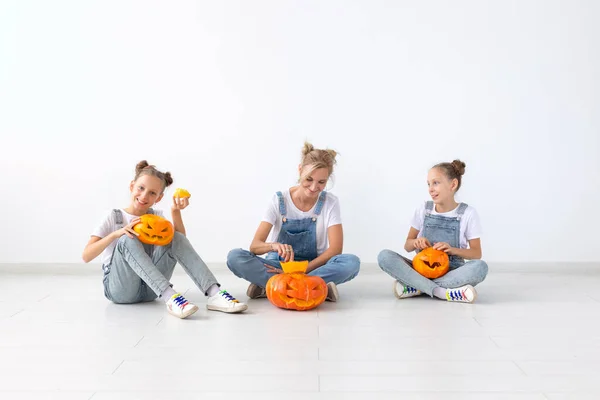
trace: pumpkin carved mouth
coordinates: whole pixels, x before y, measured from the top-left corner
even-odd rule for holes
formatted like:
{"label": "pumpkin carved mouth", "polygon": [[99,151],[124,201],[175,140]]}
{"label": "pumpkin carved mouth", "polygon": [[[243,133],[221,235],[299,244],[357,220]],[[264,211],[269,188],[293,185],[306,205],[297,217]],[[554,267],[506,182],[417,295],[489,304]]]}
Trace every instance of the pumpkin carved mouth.
{"label": "pumpkin carved mouth", "polygon": [[151,234],[147,232],[153,232],[154,228],[149,224],[144,228],[148,230],[142,230],[141,233],[147,237],[152,238],[158,238],[162,239],[166,238],[167,235],[168,237],[169,230],[168,226],[164,228],[160,231],[161,235],[155,234]]}
{"label": "pumpkin carved mouth", "polygon": [[327,286],[322,278],[315,276],[310,276],[305,274],[308,261],[295,262],[281,263],[284,273],[272,276],[267,283],[266,288],[267,297],[272,304],[280,308],[302,311],[312,309],[324,302],[328,292]]}
{"label": "pumpkin carved mouth", "polygon": [[442,276],[448,272],[449,268],[449,257],[444,251],[432,249],[434,247],[430,247],[423,250],[416,255],[413,260],[413,268],[422,275],[430,279],[434,279]]}
{"label": "pumpkin carved mouth", "polygon": [[134,231],[139,234],[138,238],[142,243],[161,246],[169,244],[172,240],[174,233],[173,225],[167,220],[161,217],[151,214],[145,214],[140,217],[140,222],[134,226]]}
{"label": "pumpkin carved mouth", "polygon": [[434,269],[441,266],[442,265],[438,262],[433,262],[432,264],[428,261],[423,261],[423,264],[432,269]]}

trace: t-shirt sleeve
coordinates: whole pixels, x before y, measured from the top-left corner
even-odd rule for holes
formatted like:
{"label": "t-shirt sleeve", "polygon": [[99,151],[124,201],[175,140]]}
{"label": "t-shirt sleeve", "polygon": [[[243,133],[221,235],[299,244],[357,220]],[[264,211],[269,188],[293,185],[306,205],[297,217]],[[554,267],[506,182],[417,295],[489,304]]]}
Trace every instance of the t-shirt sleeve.
{"label": "t-shirt sleeve", "polygon": [[423,226],[425,210],[425,206],[424,205],[416,209],[410,222],[411,227],[415,228],[416,229],[420,232],[422,230]]}
{"label": "t-shirt sleeve", "polygon": [[92,232],[90,236],[96,236],[102,238],[106,237],[108,235],[113,231],[114,227],[114,223],[113,212],[109,212],[104,218]]}
{"label": "t-shirt sleeve", "polygon": [[465,231],[466,240],[470,240],[480,238],[482,233],[482,229],[479,216],[476,210],[472,208],[468,219],[467,224]]}
{"label": "t-shirt sleeve", "polygon": [[278,219],[279,214],[278,209],[278,199],[277,195],[274,195],[263,217],[262,221],[270,223],[271,225],[275,225],[275,224]]}
{"label": "t-shirt sleeve", "polygon": [[343,223],[342,222],[340,204],[338,199],[336,199],[336,200],[333,204],[329,212],[329,217],[328,219],[327,228]]}

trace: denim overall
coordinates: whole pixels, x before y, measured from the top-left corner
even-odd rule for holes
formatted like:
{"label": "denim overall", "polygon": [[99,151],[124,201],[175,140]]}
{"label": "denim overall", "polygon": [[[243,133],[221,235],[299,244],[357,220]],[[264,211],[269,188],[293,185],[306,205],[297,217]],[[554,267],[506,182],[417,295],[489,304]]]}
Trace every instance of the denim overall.
{"label": "denim overall", "polygon": [[[152,301],[162,294],[167,287],[172,286],[169,281],[178,262],[200,290],[205,293],[214,284],[218,284],[215,277],[192,247],[188,239],[181,233],[175,231],[172,242],[163,246],[158,246],[142,243],[136,238],[130,238],[125,234],[119,238],[110,263],[103,266],[104,274],[103,280],[105,297],[116,303],[134,303]],[[118,229],[123,228],[124,220],[121,210],[113,210]],[[149,209],[147,214],[154,214],[153,210]]]}
{"label": "denim overall", "polygon": [[[103,265],[102,267],[104,274],[103,278],[103,282],[105,286],[105,296],[111,300],[110,295],[108,292],[107,276],[110,272],[111,268],[112,260],[111,258],[111,263],[107,265]],[[117,230],[124,227],[124,218],[121,209],[113,209],[113,212],[117,226]],[[154,249],[154,245],[147,244],[141,243],[146,253],[151,258],[153,257]],[[147,284],[143,281],[139,284],[142,286],[141,290],[145,292]],[[150,214],[154,214],[154,212],[151,208],[145,213]]]}
{"label": "denim overall", "polygon": [[[482,260],[470,260],[466,262],[462,257],[449,255],[450,271],[441,277],[431,280],[421,275],[413,269],[411,260],[391,250],[382,250],[378,257],[378,263],[382,270],[408,287],[416,289],[433,297],[433,291],[436,287],[449,288],[456,288],[466,285],[474,286],[482,282],[487,275],[488,265]],[[445,242],[455,248],[460,248],[460,222],[468,205],[464,203],[459,204],[456,217],[446,217],[432,214],[434,205],[432,201],[427,201],[422,232],[424,237],[433,245],[439,242]]]}
{"label": "denim overall", "polygon": [[[286,218],[287,212],[282,192],[276,192],[279,202],[279,209],[282,220],[282,224],[280,232],[277,239],[279,243],[291,245],[294,250],[294,261],[311,261],[317,257],[317,231],[316,222],[321,213],[326,197],[326,192],[323,191],[319,196],[315,208],[313,217],[301,219],[290,219]],[[270,252],[266,258],[269,259],[279,259],[278,253],[274,252]]]}
{"label": "denim overall", "polygon": [[[113,214],[114,214],[117,227],[117,230],[123,228],[124,224],[124,220],[122,212],[120,209],[113,209]],[[152,258],[154,250],[154,245],[151,245],[142,243],[143,246],[146,253]],[[104,278],[110,271],[110,264],[105,265],[101,265],[104,273]],[[147,214],[154,214],[154,211],[150,208],[147,212]]]}
{"label": "denim overall", "polygon": [[[326,192],[321,192],[317,201],[312,217],[301,219],[288,219],[283,194],[280,192],[276,192],[279,203],[279,210],[282,220],[282,226],[276,242],[293,246],[294,260],[303,261],[310,261],[317,258],[317,227],[316,223],[321,213],[326,200]],[[228,268],[237,276],[247,280],[261,287],[265,287],[267,282],[274,275],[266,270],[264,263],[281,270],[280,258],[277,252],[269,252],[264,259],[244,249],[234,249],[229,252],[227,260]],[[311,271],[307,275],[319,276],[327,282],[333,282],[338,285],[352,279],[358,274],[360,266],[360,259],[353,254],[340,254],[332,257],[322,266]]]}
{"label": "denim overall", "polygon": [[[426,202],[425,216],[423,226],[423,237],[427,238],[432,246],[436,243],[440,242],[444,242],[455,248],[460,248],[460,221],[464,213],[468,206],[466,203],[460,203],[458,208],[456,217],[446,217],[432,214],[434,205],[433,201]],[[453,255],[449,255],[450,269],[455,269],[463,265],[465,262],[463,258]]]}

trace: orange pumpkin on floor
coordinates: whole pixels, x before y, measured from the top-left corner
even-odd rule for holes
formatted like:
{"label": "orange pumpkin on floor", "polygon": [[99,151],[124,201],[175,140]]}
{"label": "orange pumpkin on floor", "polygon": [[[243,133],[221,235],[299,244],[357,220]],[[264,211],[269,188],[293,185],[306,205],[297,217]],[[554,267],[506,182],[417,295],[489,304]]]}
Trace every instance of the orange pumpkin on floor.
{"label": "orange pumpkin on floor", "polygon": [[140,222],[134,226],[133,230],[139,234],[138,238],[142,243],[161,246],[169,244],[172,240],[174,235],[174,229],[171,222],[159,216],[151,214],[145,214],[140,217]]}
{"label": "orange pumpkin on floor", "polygon": [[291,261],[293,262],[281,263],[284,273],[274,275],[267,281],[266,290],[267,297],[272,304],[280,308],[302,311],[315,308],[325,301],[328,291],[326,283],[321,277],[306,275],[305,273],[308,265],[308,261]]}
{"label": "orange pumpkin on floor", "polygon": [[427,278],[432,279],[439,278],[448,272],[449,268],[449,256],[443,251],[434,249],[430,247],[423,250],[416,255],[413,260],[413,268],[422,275]]}

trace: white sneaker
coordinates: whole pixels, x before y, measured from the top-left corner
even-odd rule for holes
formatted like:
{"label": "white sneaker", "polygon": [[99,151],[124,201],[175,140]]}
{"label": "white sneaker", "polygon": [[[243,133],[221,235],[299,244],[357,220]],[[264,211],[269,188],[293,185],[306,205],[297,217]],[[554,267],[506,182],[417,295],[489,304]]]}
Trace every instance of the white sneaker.
{"label": "white sneaker", "polygon": [[339,293],[337,289],[336,285],[334,282],[331,282],[327,283],[328,292],[326,298],[327,301],[333,302],[337,302],[339,298]]}
{"label": "white sneaker", "polygon": [[193,314],[198,310],[197,306],[189,302],[180,294],[176,292],[166,303],[167,309],[169,313],[179,318],[183,319]]}
{"label": "white sneaker", "polygon": [[402,299],[412,297],[418,296],[422,294],[422,292],[412,287],[408,286],[405,285],[398,281],[394,281],[393,290],[393,291],[395,295],[398,299]]}
{"label": "white sneaker", "polygon": [[455,302],[460,302],[471,303],[477,298],[477,293],[472,285],[466,285],[461,287],[452,289],[446,289],[446,297],[448,301]]}
{"label": "white sneaker", "polygon": [[221,290],[216,294],[208,298],[207,305],[207,310],[219,311],[227,313],[236,313],[241,312],[247,310],[248,306],[244,303],[242,303],[237,300],[225,290]]}

